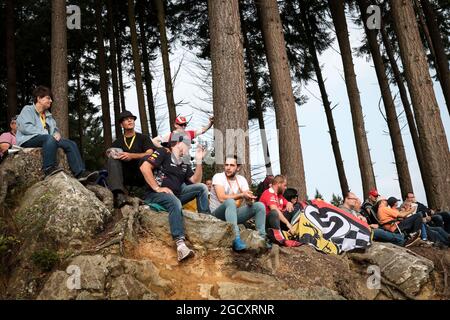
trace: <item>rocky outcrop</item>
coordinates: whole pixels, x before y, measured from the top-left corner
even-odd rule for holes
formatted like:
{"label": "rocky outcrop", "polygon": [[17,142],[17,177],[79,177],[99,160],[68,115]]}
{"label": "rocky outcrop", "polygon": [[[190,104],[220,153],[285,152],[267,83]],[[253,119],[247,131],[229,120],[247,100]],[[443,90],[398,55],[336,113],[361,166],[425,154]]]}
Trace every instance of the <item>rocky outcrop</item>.
{"label": "rocky outcrop", "polygon": [[[0,203],[3,203],[7,199],[16,202],[23,192],[40,180],[42,180],[44,175],[42,169],[42,157],[41,148],[26,148],[15,154],[10,155],[0,164]],[[58,155],[59,165],[69,172],[70,172],[66,157],[63,151],[59,150]]]}
{"label": "rocky outcrop", "polygon": [[13,214],[14,222],[17,228],[17,237],[22,244],[18,254],[15,258],[19,267],[15,268],[11,277],[11,284],[8,289],[8,295],[13,297],[28,298],[36,294],[42,266],[36,265],[37,258],[44,264],[51,263],[44,261],[51,258],[60,260],[62,256],[69,255],[73,251],[82,249],[95,235],[102,231],[112,214],[99,199],[76,180],[63,171],[35,184],[26,191],[22,198],[20,206]]}
{"label": "rocky outcrop", "polygon": [[[225,222],[207,214],[195,213],[183,211],[186,237],[193,246],[197,249],[231,248],[234,237],[234,233],[231,224]],[[173,241],[170,234],[168,219],[168,213],[162,212],[156,213],[146,208],[146,206],[142,206],[140,210],[140,219],[141,227],[148,231],[165,242],[172,243]]]}
{"label": "rocky outcrop", "polygon": [[372,246],[363,253],[356,253],[350,254],[350,257],[355,260],[376,266],[381,271],[382,281],[387,285],[391,284],[397,288],[408,297],[412,297],[416,296],[420,293],[422,286],[428,282],[430,278],[430,274],[434,268],[433,262],[421,256],[415,254],[410,250],[388,243],[382,243],[374,242]]}
{"label": "rocky outcrop", "polygon": [[[0,166],[0,175],[13,178],[0,181],[0,186],[5,190],[9,223],[16,226],[14,237],[21,241],[13,253],[6,292],[0,289],[0,298],[19,299],[56,299],[60,300],[117,299],[249,299],[261,300],[272,299],[373,299],[388,298],[395,299],[433,297],[433,285],[441,275],[434,269],[432,262],[409,250],[388,244],[376,243],[364,253],[340,255],[326,255],[309,246],[294,248],[273,247],[269,250],[256,231],[240,226],[242,238],[250,250],[237,253],[231,249],[234,233],[231,225],[212,216],[184,211],[185,231],[189,244],[195,251],[195,257],[178,263],[175,247],[169,231],[168,213],[152,211],[136,198],[120,210],[112,210],[113,199],[110,191],[100,186],[83,186],[69,174],[61,172],[44,180],[40,171],[41,157],[39,148],[13,155]],[[371,266],[379,267],[382,278],[381,289],[369,288],[367,268]],[[394,289],[394,294],[383,296],[386,288]]]}
{"label": "rocky outcrop", "polygon": [[161,288],[170,286],[170,282],[161,278],[157,269],[150,261],[140,261],[118,257],[111,255],[106,256],[98,255],[92,256],[79,256],[69,262],[67,270],[72,274],[62,271],[55,271],[45,284],[37,299],[40,300],[91,300],[95,299],[130,300],[142,299],[147,300],[157,300],[159,295],[148,288],[152,287]]}

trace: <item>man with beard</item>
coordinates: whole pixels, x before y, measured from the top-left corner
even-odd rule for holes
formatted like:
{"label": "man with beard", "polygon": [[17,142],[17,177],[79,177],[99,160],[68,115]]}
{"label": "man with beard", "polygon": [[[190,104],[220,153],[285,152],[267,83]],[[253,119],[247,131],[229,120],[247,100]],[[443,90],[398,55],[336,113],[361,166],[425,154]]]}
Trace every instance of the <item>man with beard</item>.
{"label": "man with beard", "polygon": [[139,160],[143,157],[152,153],[155,148],[149,137],[135,131],[135,120],[138,118],[130,112],[126,110],[119,115],[119,121],[124,131],[123,137],[119,138],[113,142],[112,149],[107,150],[107,166],[108,176],[107,180],[108,186],[114,195],[114,208],[122,208],[127,202],[125,185],[141,187],[145,186],[145,181],[139,169]]}
{"label": "man with beard", "polygon": [[286,176],[276,175],[273,180],[270,188],[264,191],[259,199],[266,206],[266,212],[267,228],[278,229],[289,231],[293,234],[295,232],[291,223],[292,218],[295,213],[294,211],[293,204],[285,199],[283,195],[287,187],[287,181]]}
{"label": "man with beard", "polygon": [[[225,172],[214,174],[212,182],[210,206],[212,214],[217,218],[228,222],[232,224],[235,232],[235,239],[233,243],[233,250],[238,251],[246,249],[246,244],[240,239],[240,231],[238,225],[255,216],[256,227],[261,237],[265,238],[266,234],[265,229],[265,206],[260,202],[254,202],[256,198],[250,190],[247,180],[242,176],[237,174],[241,168],[241,164],[237,160],[237,156],[228,156],[225,161],[224,168]],[[243,200],[248,203],[242,204]]]}
{"label": "man with beard", "polygon": [[193,256],[194,252],[186,246],[185,241],[183,213],[182,212],[182,205],[191,201],[197,198],[197,204],[198,212],[205,213],[209,213],[208,192],[206,185],[200,183],[202,176],[202,160],[205,154],[205,150],[200,146],[198,146],[195,154],[196,168],[194,173],[191,168],[189,152],[191,145],[191,140],[185,133],[173,132],[169,144],[169,148],[158,148],[153,153],[142,158],[140,162],[140,169],[144,177],[149,189],[145,196],[145,203],[150,204],[156,204],[166,209],[169,214],[169,222],[171,235],[175,242],[177,247],[178,260],[181,261],[189,257]]}

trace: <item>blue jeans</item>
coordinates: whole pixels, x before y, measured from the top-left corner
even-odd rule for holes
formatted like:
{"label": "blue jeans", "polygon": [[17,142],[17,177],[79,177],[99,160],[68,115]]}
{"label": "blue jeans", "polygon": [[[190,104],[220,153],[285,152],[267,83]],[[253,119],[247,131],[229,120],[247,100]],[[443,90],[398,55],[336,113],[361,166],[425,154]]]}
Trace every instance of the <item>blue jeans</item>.
{"label": "blue jeans", "polygon": [[373,240],[383,242],[389,242],[403,247],[405,240],[404,236],[398,233],[389,232],[389,231],[379,228],[377,229],[373,229]]}
{"label": "blue jeans", "polygon": [[449,247],[450,243],[449,234],[441,227],[434,227],[426,226],[428,236],[428,240],[429,240],[436,243],[441,243]]}
{"label": "blue jeans", "polygon": [[226,221],[232,224],[235,232],[235,236],[239,236],[240,232],[238,224],[242,223],[248,220],[253,217],[255,218],[256,227],[262,237],[265,237],[266,234],[265,229],[265,225],[266,213],[265,206],[261,202],[257,202],[250,206],[246,205],[239,208],[236,207],[236,202],[232,199],[226,199],[212,214],[218,219]]}
{"label": "blue jeans", "polygon": [[29,148],[42,147],[43,159],[43,167],[44,171],[52,167],[56,166],[57,162],[57,152],[58,148],[62,148],[66,154],[71,171],[76,176],[85,170],[85,166],[77,146],[75,142],[67,139],[62,139],[58,142],[52,135],[46,134],[42,135],[38,135],[34,137],[22,144],[22,147]]}
{"label": "blue jeans", "polygon": [[199,183],[197,184],[182,186],[182,191],[179,197],[172,194],[164,193],[148,192],[145,196],[145,202],[156,203],[164,207],[169,212],[169,221],[170,231],[173,239],[176,240],[184,237],[184,221],[182,211],[182,205],[196,198],[197,198],[198,212],[209,213],[208,194],[208,190],[205,184]]}
{"label": "blue jeans", "polygon": [[197,211],[201,213],[210,213],[209,204],[208,194],[208,190],[206,185],[201,183],[196,183],[198,184],[193,184],[189,185],[183,184],[181,189],[181,193],[179,197],[180,200],[183,205],[195,199],[197,203]]}

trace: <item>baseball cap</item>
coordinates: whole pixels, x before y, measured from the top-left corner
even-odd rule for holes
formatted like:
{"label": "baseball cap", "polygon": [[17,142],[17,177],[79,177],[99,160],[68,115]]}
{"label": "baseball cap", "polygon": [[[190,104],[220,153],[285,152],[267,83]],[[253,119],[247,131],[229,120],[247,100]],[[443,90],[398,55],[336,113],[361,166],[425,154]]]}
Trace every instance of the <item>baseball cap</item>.
{"label": "baseball cap", "polygon": [[400,201],[400,200],[394,197],[389,197],[387,201],[388,205],[392,207],[395,203]]}
{"label": "baseball cap", "polygon": [[374,197],[378,197],[379,195],[378,191],[376,189],[372,189],[369,191],[369,195],[373,196]]}
{"label": "baseball cap", "polygon": [[178,116],[175,121],[175,123],[179,125],[183,124],[187,124],[187,122],[186,118],[182,116]]}

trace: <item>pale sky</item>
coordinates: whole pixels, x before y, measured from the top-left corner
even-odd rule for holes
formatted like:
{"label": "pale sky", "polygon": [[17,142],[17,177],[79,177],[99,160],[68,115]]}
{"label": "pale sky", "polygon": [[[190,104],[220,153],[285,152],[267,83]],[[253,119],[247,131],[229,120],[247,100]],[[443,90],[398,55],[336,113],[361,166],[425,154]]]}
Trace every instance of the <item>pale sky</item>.
{"label": "pale sky", "polygon": [[[310,81],[307,86],[301,88],[301,93],[309,98],[308,103],[297,107],[297,115],[299,124],[307,187],[307,192],[310,197],[314,196],[317,187],[326,200],[331,201],[332,193],[340,194],[340,186],[329,136],[327,124],[318,86],[315,81]],[[378,190],[382,195],[401,197],[391,143],[386,122],[380,113],[378,105],[381,96],[372,60],[366,57],[358,58],[353,54],[355,71],[360,92],[367,134]],[[328,49],[319,58],[326,83],[326,88],[332,105],[338,104],[333,113],[346,173],[350,189],[363,199],[362,188],[351,117],[342,64],[337,43],[333,42],[333,49]],[[183,101],[183,105],[177,107],[177,113],[193,118],[188,127],[199,128],[207,123],[207,116],[196,108],[213,110],[207,94],[199,88],[200,79],[195,79],[192,74],[197,68],[195,64],[196,58],[189,50],[178,45],[172,52],[171,61],[172,76],[179,67],[181,59],[183,61],[174,86],[175,102]],[[159,56],[153,66],[154,75],[153,90],[155,94],[159,132],[168,133],[169,127],[161,60]],[[412,142],[404,113],[400,118],[403,136],[412,181],[417,200],[426,203],[426,198]],[[264,115],[266,127],[269,131],[269,148],[275,175],[280,173],[274,110],[267,110]],[[250,132],[250,150],[252,166],[264,163],[261,148],[257,120],[249,122]],[[440,107],[442,120],[449,140],[450,134],[450,119],[439,83],[434,82],[434,89]],[[128,79],[131,88],[126,91],[126,100],[127,108],[138,116],[136,93],[134,83]],[[352,49],[359,46],[362,39],[362,30],[348,19]],[[396,95],[397,115],[403,110],[397,88],[391,87],[394,96]],[[253,178],[264,179],[264,173]],[[210,131],[204,139],[212,139]],[[99,104],[99,97],[95,97],[94,102]],[[380,105],[384,114],[384,107],[381,100]],[[137,129],[141,128],[138,120]],[[110,100],[112,105],[112,91]]]}

